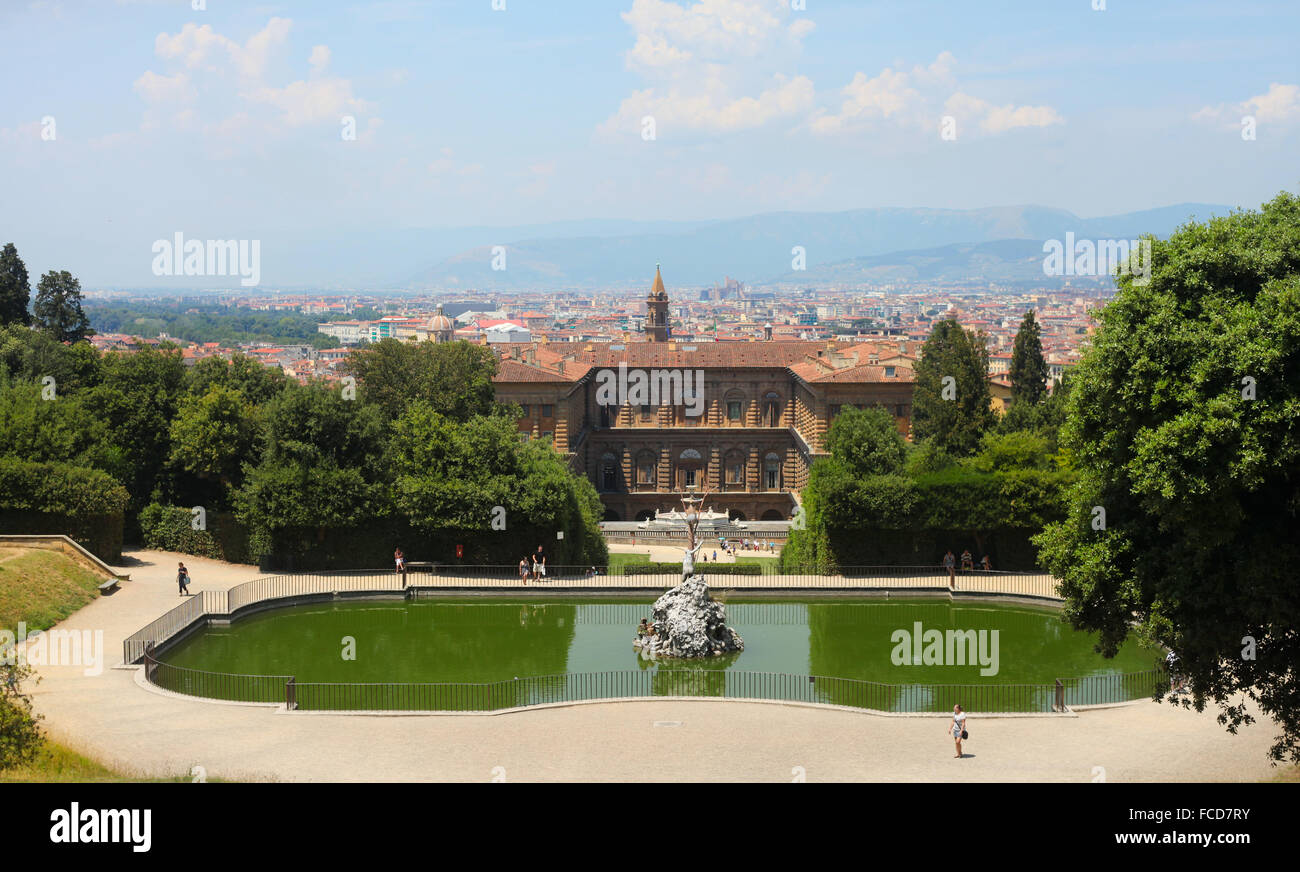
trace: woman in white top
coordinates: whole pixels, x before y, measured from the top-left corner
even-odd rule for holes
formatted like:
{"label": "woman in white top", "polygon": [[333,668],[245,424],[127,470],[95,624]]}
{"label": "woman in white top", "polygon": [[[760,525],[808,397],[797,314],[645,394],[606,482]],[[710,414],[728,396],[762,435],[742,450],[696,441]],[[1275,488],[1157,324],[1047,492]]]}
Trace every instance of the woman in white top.
{"label": "woman in white top", "polygon": [[963,757],[961,744],[966,727],[967,714],[962,709],[960,705],[955,705],[953,711],[953,717],[950,731],[955,742],[956,752],[955,757],[959,758]]}

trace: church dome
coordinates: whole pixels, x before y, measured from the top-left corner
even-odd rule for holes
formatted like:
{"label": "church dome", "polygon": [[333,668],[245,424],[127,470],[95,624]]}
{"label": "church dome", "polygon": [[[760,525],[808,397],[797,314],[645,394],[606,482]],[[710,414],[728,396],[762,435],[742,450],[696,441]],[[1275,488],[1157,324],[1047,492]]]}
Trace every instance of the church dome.
{"label": "church dome", "polygon": [[440,304],[435,313],[428,322],[427,327],[430,332],[449,332],[454,331],[454,323],[443,313],[443,309]]}

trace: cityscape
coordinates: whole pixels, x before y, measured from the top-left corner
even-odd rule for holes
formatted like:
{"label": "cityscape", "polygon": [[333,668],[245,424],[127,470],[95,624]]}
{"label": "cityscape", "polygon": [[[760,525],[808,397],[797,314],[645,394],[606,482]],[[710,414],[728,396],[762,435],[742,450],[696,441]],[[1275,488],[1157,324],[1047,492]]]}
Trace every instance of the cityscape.
{"label": "cityscape", "polygon": [[[1003,846],[1001,831],[970,825],[966,786],[995,794],[1031,850],[1144,844],[1242,848],[1279,842],[1290,806],[1259,785],[1300,783],[1300,536],[1300,201],[1294,161],[1300,118],[1296,9],[1282,2],[856,3],[845,0],[621,0],[617,3],[405,0],[118,0],[41,0],[0,9],[0,70],[13,85],[0,125],[0,580],[0,782],[23,792],[12,828],[22,857],[122,851],[183,859],[213,845],[245,862],[274,849],[300,862],[366,856],[428,798],[423,786],[526,783],[629,790],[768,783],[883,785],[905,803],[877,803],[869,813],[890,837],[924,838],[935,825],[915,810],[941,790],[976,848]],[[156,783],[249,783],[238,806],[207,787],[164,800]],[[486,827],[500,811],[457,802],[446,819]],[[539,822],[572,822],[572,805],[550,804]]]}

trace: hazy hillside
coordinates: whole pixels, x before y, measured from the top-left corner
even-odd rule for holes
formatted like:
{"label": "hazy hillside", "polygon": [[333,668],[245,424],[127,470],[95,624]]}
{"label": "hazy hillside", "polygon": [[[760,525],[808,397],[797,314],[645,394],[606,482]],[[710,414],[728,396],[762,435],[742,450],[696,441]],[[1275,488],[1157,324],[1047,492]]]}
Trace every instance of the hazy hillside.
{"label": "hazy hillside", "polygon": [[[666,282],[677,287],[705,286],[728,275],[753,283],[784,281],[816,282],[845,280],[834,276],[878,276],[882,280],[961,278],[980,280],[1028,280],[1041,273],[1042,241],[1074,232],[1077,238],[1134,238],[1145,231],[1163,237],[1194,215],[1199,218],[1228,213],[1229,207],[1204,204],[1184,204],[1152,210],[1083,220],[1069,212],[1035,205],[967,210],[887,208],[831,213],[777,213],[676,227],[669,225],[660,232],[498,240],[474,246],[443,259],[410,277],[411,287],[504,289],[538,287],[648,285],[656,262],[662,263]],[[805,249],[807,270],[799,275],[791,272],[792,249],[797,245]],[[506,246],[506,269],[493,270],[492,245]]]}

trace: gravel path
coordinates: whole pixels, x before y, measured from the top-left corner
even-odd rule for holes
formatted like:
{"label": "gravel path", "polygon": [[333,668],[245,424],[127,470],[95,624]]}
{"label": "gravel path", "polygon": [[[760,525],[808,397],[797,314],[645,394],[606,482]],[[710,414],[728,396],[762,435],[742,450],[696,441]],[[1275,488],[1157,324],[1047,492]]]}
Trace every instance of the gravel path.
{"label": "gravel path", "polygon": [[102,630],[107,659],[102,673],[88,676],[80,666],[43,666],[33,695],[47,731],[56,740],[128,772],[152,775],[180,774],[201,765],[209,777],[291,781],[509,780],[514,781],[817,781],[1139,781],[1260,780],[1276,774],[1264,755],[1275,731],[1267,722],[1229,736],[1215,721],[1212,710],[1200,715],[1149,702],[1078,713],[1078,717],[972,717],[965,759],[955,760],[944,717],[878,715],[791,705],[690,700],[650,700],[565,706],[494,715],[444,716],[373,716],[284,713],[275,709],[197,701],[138,686],[138,671],[110,668],[120,662],[122,639],[179,602],[174,579],[176,562],[183,559],[192,572],[192,590],[225,588],[258,576],[254,568],[181,555],[140,551],[130,553],[132,580],[71,616],[60,629]]}

